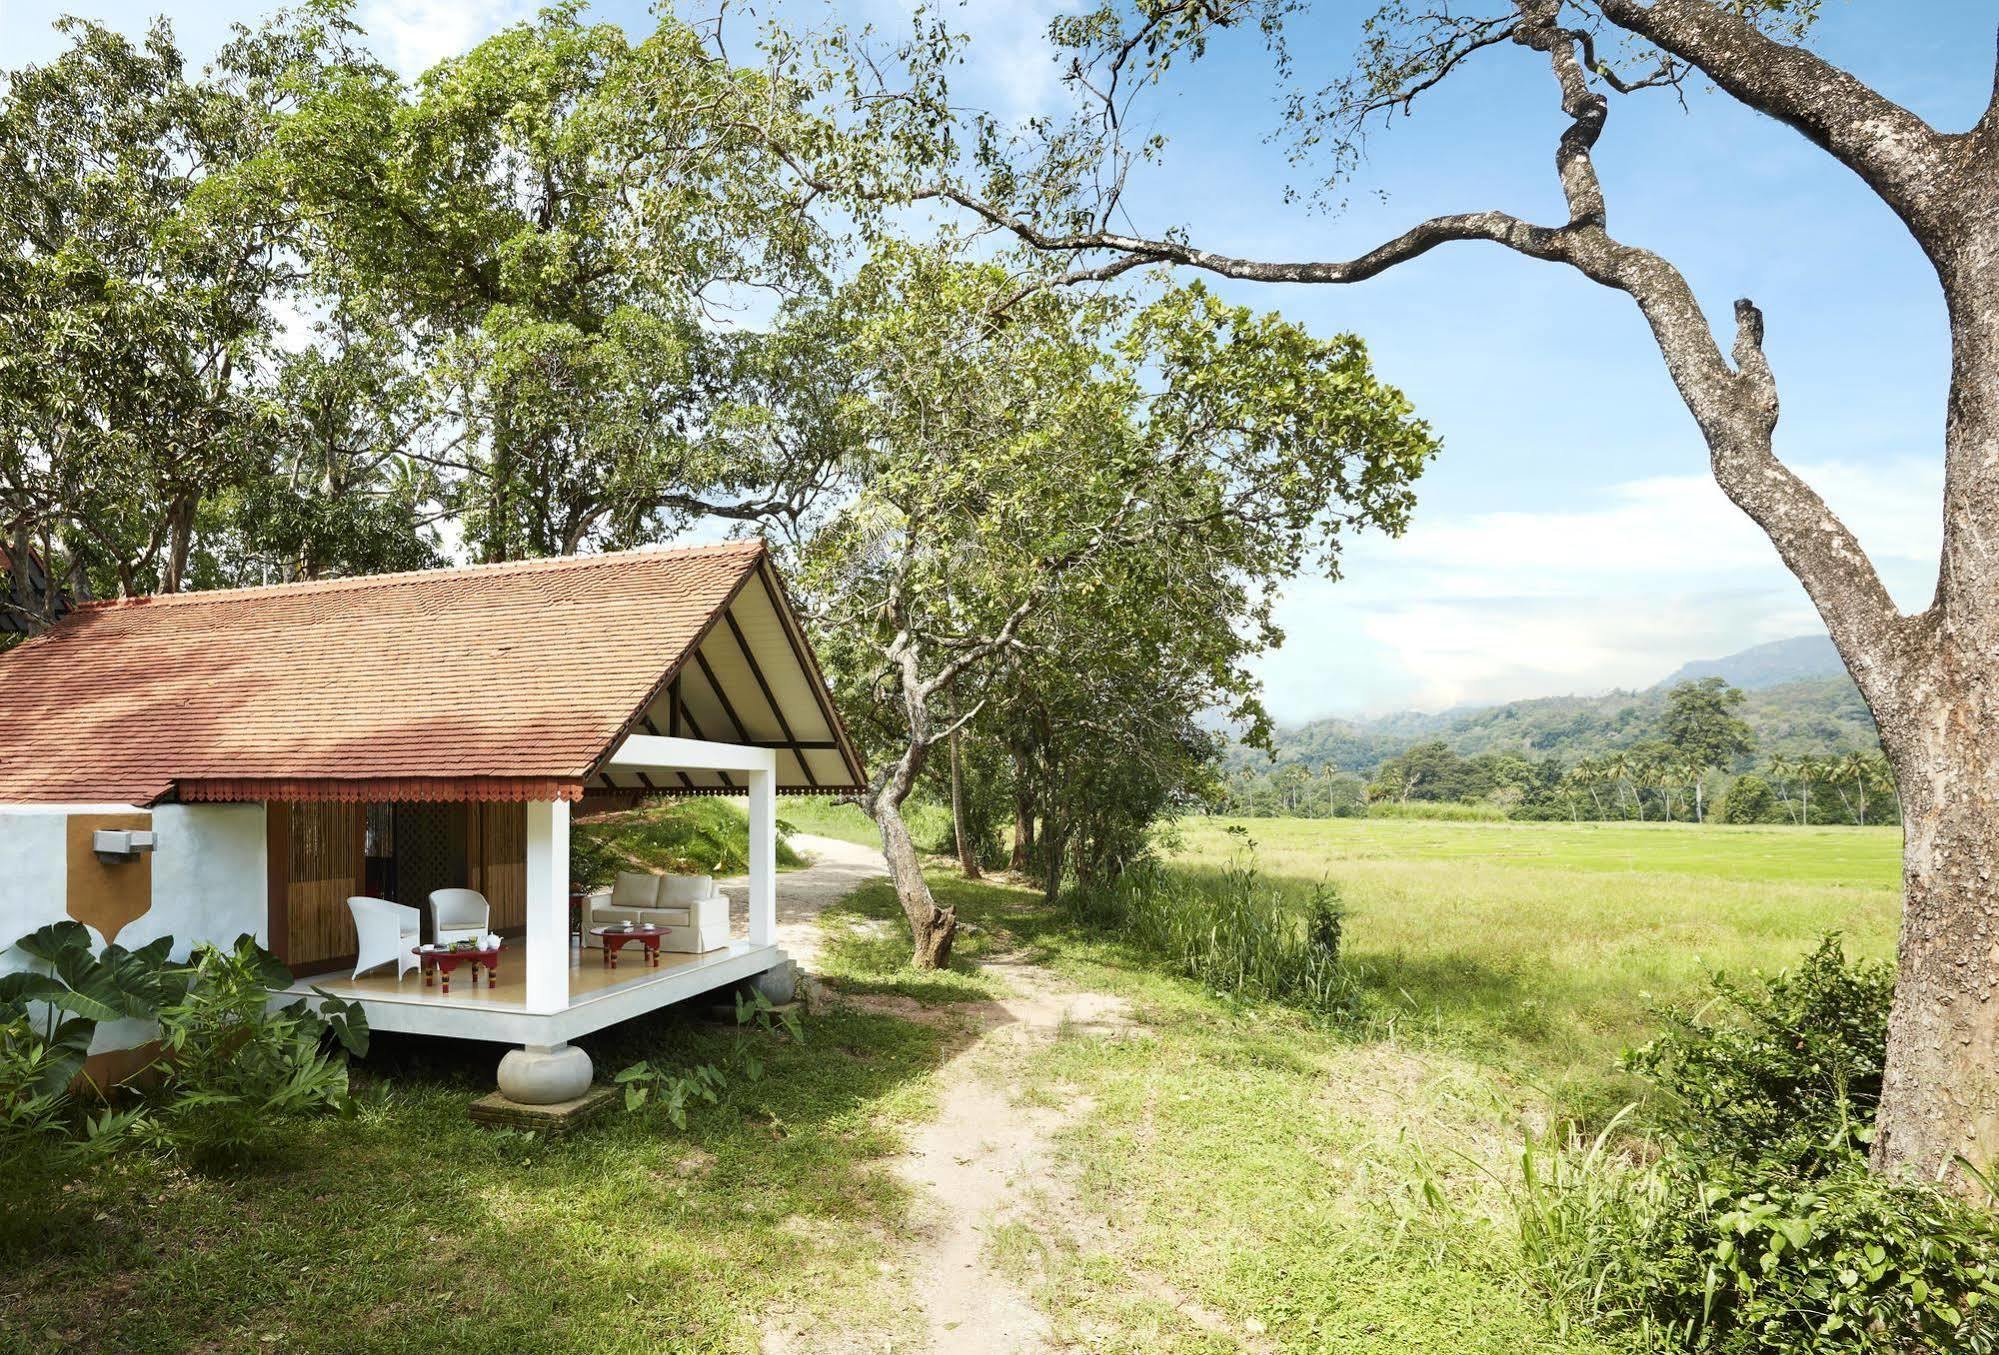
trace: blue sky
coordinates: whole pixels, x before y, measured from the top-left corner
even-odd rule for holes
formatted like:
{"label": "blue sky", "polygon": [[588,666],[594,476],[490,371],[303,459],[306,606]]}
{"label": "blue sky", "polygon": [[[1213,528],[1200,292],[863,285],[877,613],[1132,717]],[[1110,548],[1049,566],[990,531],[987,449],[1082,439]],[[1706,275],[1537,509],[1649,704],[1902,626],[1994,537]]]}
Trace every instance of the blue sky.
{"label": "blue sky", "polygon": [[[1444,452],[1422,483],[1415,525],[1402,540],[1356,539],[1341,581],[1300,580],[1280,609],[1290,642],[1263,665],[1270,706],[1282,720],[1647,685],[1684,661],[1813,630],[1819,623],[1769,546],[1708,480],[1704,450],[1631,304],[1557,267],[1466,244],[1353,288],[1215,284],[1228,295],[1330,332],[1350,329],[1368,339],[1381,374],[1407,391],[1444,439]],[[1616,234],[1675,260],[1719,319],[1740,294],[1763,305],[1784,405],[1778,444],[1861,536],[1903,606],[1925,606],[1935,579],[1947,350],[1941,295],[1909,237],[1851,176],[1787,129],[1698,89],[1685,112],[1664,96],[1618,100],[1597,157]],[[1510,48],[1491,53],[1378,138],[1342,213],[1316,215],[1282,201],[1296,173],[1266,136],[1278,120],[1269,67],[1254,33],[1227,40],[1151,101],[1145,114],[1171,139],[1161,166],[1138,179],[1129,200],[1133,225],[1151,232],[1182,224],[1206,247],[1265,257],[1346,258],[1432,213],[1497,206],[1552,223],[1561,212],[1550,160],[1560,120],[1543,66]],[[1995,15],[1978,0],[1831,0],[1813,46],[1942,128],[1974,122],[1990,89]],[[953,15],[975,38],[959,98],[1020,115],[1053,106],[1062,96],[1039,34],[1058,3],[968,3]],[[49,22],[67,9],[131,29],[164,10],[192,54],[207,54],[232,20],[255,18],[270,6],[226,0],[196,6],[0,0],[0,62],[12,67],[59,50]],[[530,11],[512,0],[363,0],[358,14],[385,56],[412,73]],[[1332,73],[1350,50],[1362,4],[1320,3],[1318,19],[1296,31],[1301,70]],[[830,8],[895,26],[908,12],[903,0],[849,0]],[[638,30],[647,24],[643,5],[604,3],[596,11]],[[789,11],[816,16],[813,0],[790,0]]]}

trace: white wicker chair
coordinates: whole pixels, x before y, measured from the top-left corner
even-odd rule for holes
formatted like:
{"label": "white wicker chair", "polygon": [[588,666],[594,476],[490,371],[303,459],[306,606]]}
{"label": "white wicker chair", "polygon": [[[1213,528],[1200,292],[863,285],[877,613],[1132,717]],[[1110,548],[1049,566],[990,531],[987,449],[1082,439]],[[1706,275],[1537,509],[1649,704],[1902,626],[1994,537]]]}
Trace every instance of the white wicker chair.
{"label": "white wicker chair", "polygon": [[462,940],[479,940],[487,935],[490,912],[488,900],[478,891],[461,888],[448,888],[430,892],[429,898],[432,914],[433,940],[440,945]]}
{"label": "white wicker chair", "polygon": [[421,915],[417,909],[388,900],[365,896],[350,896],[347,901],[357,934],[356,962],[352,977],[357,977],[366,970],[395,962],[398,981],[406,972],[419,967],[420,962],[414,951],[420,941]]}

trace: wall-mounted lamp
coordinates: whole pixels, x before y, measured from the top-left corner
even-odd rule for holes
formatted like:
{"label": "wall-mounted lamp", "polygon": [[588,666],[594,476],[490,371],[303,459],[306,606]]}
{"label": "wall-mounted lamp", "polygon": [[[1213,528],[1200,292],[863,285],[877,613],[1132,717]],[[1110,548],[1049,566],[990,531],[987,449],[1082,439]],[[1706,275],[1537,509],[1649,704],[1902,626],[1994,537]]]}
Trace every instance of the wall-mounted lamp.
{"label": "wall-mounted lamp", "polygon": [[101,862],[112,863],[135,861],[140,853],[151,853],[155,848],[155,833],[148,830],[121,830],[100,829],[92,831],[92,850]]}

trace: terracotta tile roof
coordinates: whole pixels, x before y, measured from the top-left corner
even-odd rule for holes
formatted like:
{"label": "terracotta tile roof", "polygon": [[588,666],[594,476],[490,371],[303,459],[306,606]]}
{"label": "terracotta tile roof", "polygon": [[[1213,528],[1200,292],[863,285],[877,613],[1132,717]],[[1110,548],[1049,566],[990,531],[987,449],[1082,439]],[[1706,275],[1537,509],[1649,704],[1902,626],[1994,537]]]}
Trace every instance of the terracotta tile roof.
{"label": "terracotta tile roof", "polygon": [[147,803],[185,791],[185,798],[263,798],[263,787],[400,798],[540,798],[554,790],[569,797],[765,560],[760,541],[673,550],[646,551],[86,604],[47,633],[0,656],[0,802]]}

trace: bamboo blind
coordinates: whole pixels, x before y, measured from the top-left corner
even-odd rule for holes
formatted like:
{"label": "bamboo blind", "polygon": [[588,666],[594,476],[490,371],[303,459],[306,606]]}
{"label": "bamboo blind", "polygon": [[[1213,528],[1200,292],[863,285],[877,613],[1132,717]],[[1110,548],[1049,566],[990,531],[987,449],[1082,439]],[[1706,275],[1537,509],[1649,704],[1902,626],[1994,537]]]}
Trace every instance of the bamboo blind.
{"label": "bamboo blind", "polygon": [[356,953],[356,935],[346,899],[362,891],[363,865],[362,858],[365,806],[351,803],[298,803],[290,808],[287,962],[296,968]]}
{"label": "bamboo blind", "polygon": [[489,802],[471,804],[467,838],[471,886],[485,895],[491,907],[490,927],[497,932],[525,928],[525,873],[526,806],[522,803]]}

